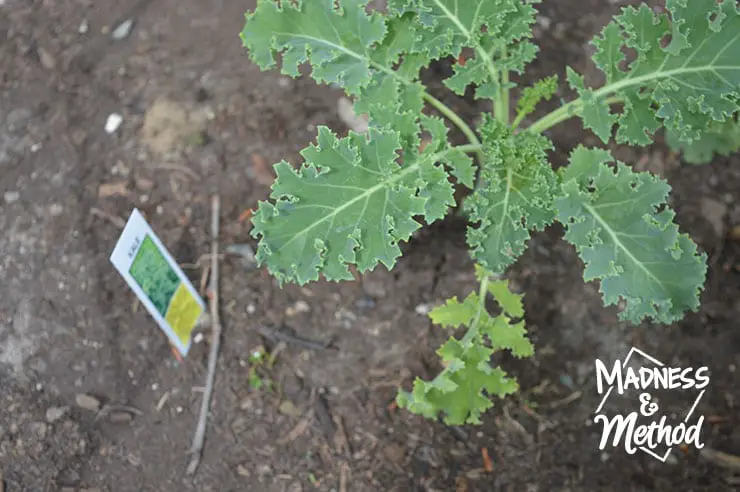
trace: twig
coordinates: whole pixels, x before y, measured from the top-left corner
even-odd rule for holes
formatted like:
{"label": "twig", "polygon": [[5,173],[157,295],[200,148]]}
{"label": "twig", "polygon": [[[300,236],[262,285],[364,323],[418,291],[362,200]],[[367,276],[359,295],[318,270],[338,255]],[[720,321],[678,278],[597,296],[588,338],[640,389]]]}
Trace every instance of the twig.
{"label": "twig", "polygon": [[110,403],[103,406],[102,408],[97,414],[95,418],[96,421],[107,417],[113,412],[122,411],[134,415],[141,416],[145,413],[137,408],[130,406],[126,405],[110,404]]}
{"label": "twig", "polygon": [[283,341],[287,343],[291,343],[308,349],[321,350],[329,348],[329,343],[323,343],[294,336],[281,331],[268,328],[266,326],[258,325],[256,329],[263,336],[273,342],[279,341]]}
{"label": "twig", "polygon": [[107,220],[119,229],[123,229],[126,225],[126,221],[120,217],[111,214],[95,207],[90,208],[90,214],[97,217]]}
{"label": "twig", "polygon": [[445,422],[443,417],[439,416],[437,419],[439,423],[448,429],[457,440],[468,448],[468,450],[472,452],[476,451],[476,446],[471,442],[469,437],[467,433],[462,429],[459,426],[449,425]]}
{"label": "twig", "polygon": [[736,471],[740,471],[740,457],[706,447],[700,451],[700,455],[707,460],[720,467],[731,469]]}
{"label": "twig", "polygon": [[340,470],[340,492],[347,492],[348,488],[349,472],[349,465],[346,463],[342,463]]}
{"label": "twig", "polygon": [[187,469],[187,475],[193,475],[197,469],[201,459],[205,435],[207,419],[214,382],[222,328],[219,316],[219,306],[218,245],[220,205],[219,197],[215,194],[212,198],[212,214],[211,233],[212,237],[211,270],[209,301],[212,336],[208,365],[208,372],[206,385],[203,396],[199,419],[192,445],[191,451],[193,455]]}
{"label": "twig", "polygon": [[576,391],[561,399],[543,405],[543,407],[553,409],[561,406],[566,405],[576,400],[582,396],[582,391]]}

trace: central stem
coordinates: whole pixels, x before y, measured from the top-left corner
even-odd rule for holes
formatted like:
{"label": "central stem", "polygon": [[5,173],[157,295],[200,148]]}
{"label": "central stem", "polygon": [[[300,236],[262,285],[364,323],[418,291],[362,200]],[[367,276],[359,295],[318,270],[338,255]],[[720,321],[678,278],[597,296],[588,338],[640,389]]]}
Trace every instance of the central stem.
{"label": "central stem", "polygon": [[479,332],[478,324],[482,314],[485,309],[485,305],[488,292],[489,279],[489,275],[485,275],[480,283],[478,305],[476,314],[468,330],[461,340],[461,343],[465,348]]}
{"label": "central stem", "polygon": [[476,147],[475,152],[479,158],[479,162],[483,164],[483,154],[481,150],[481,144],[477,136],[467,123],[450,108],[442,102],[429,94],[425,92],[423,96],[426,101],[433,107],[447,118],[458,127],[468,140],[471,145]]}
{"label": "central stem", "polygon": [[[494,116],[501,122],[508,125],[509,121],[509,107],[510,103],[509,98],[509,91],[508,87],[510,74],[508,70],[504,69],[501,74],[500,86],[494,106]],[[506,50],[505,47],[502,51],[502,58],[506,58]]]}

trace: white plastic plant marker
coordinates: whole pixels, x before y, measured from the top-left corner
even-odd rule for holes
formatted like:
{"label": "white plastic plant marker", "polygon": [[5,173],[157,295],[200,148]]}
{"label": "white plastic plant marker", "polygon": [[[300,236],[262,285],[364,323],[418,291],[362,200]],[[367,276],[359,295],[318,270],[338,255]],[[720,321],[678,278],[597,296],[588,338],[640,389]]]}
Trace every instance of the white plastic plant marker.
{"label": "white plastic plant marker", "polygon": [[140,212],[134,208],[110,258],[111,261],[179,352],[185,357],[190,347],[192,332],[201,316],[205,311],[205,304],[187,277],[155,234]]}

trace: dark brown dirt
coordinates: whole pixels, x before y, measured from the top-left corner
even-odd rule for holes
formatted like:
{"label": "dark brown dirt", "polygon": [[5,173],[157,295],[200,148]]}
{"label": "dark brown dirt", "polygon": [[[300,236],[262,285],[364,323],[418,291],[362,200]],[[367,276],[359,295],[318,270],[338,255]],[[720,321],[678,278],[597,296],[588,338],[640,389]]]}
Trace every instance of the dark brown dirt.
{"label": "dark brown dirt", "polygon": [[[631,456],[614,449],[598,451],[599,430],[590,422],[599,400],[594,383],[594,358],[612,362],[635,346],[672,365],[708,365],[712,383],[696,412],[710,419],[702,433],[708,447],[740,455],[738,415],[740,344],[736,323],[740,309],[740,244],[726,233],[740,223],[740,159],[737,155],[702,167],[687,167],[660,145],[645,149],[614,148],[619,159],[669,178],[680,225],[708,252],[711,266],[702,311],[673,326],[631,326],[617,321],[616,311],[602,306],[596,285],[582,283],[580,260],[554,229],[535,236],[529,249],[508,276],[526,296],[527,322],[538,353],[531,360],[502,362],[521,381],[522,395],[499,403],[480,427],[467,426],[457,431],[389,407],[398,386],[409,387],[412,376],[432,377],[438,369],[434,351],[446,335],[415,310],[475,289],[472,266],[464,247],[464,224],[453,218],[427,229],[412,242],[394,272],[376,271],[355,282],[280,288],[264,271],[247,268],[237,257],[223,261],[224,339],[203,462],[194,480],[184,475],[206,369],[207,343],[196,344],[184,365],[175,361],[164,338],[109,263],[108,256],[132,207],[140,208],[180,263],[193,263],[209,250],[208,196],[217,190],[223,201],[223,244],[252,243],[240,214],[268,195],[269,164],[283,158],[298,163],[298,151],[311,141],[319,124],[345,131],[335,109],[339,93],[305,78],[295,81],[260,71],[248,61],[237,37],[244,13],[254,2],[31,0],[0,0],[0,328],[0,472],[7,492],[60,490],[153,491],[417,491],[522,491],[733,490],[739,472],[713,465],[692,448],[664,464],[642,454]],[[565,63],[589,71],[587,42],[617,8],[616,2],[571,0],[542,3],[537,39],[544,52],[527,73],[526,81],[564,69]],[[333,342],[328,350],[305,350],[288,344],[261,377],[273,380],[274,391],[249,390],[247,357],[261,345],[276,348],[255,331],[258,325],[283,326],[304,338]],[[131,405],[142,411],[131,420],[102,418],[74,403],[79,393],[89,393],[104,403]],[[577,143],[597,144],[576,120],[552,130],[559,164]],[[129,38],[115,42],[106,33],[129,16],[137,21]],[[103,130],[111,112],[121,113],[124,123],[113,136]],[[471,120],[477,109],[470,99],[449,102]],[[679,414],[693,401],[687,392],[666,403]],[[492,474],[483,471],[481,448],[487,448],[495,465]],[[66,410],[55,419],[50,416],[58,406]],[[196,285],[201,270],[191,269]],[[429,85],[440,86],[431,72]]]}

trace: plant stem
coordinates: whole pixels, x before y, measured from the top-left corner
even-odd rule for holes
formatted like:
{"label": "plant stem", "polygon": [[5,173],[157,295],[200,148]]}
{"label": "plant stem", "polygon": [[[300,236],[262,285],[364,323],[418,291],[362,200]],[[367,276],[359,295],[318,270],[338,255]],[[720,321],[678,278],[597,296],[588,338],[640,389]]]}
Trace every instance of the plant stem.
{"label": "plant stem", "polygon": [[[528,130],[537,133],[542,133],[555,125],[570,118],[570,117],[579,115],[583,108],[583,102],[580,97],[563,105],[540,119],[528,127]],[[613,104],[623,102],[622,98],[618,96],[611,96],[605,99],[606,104]]]}
{"label": "plant stem", "polygon": [[481,163],[483,162],[483,155],[480,149],[482,146],[476,134],[454,111],[442,102],[429,94],[425,92],[423,97],[427,102],[459,128],[468,140],[470,144],[477,147],[476,153]]}
{"label": "plant stem", "polygon": [[[501,74],[501,80],[500,82],[501,88],[498,93],[496,106],[498,106],[495,110],[494,116],[501,122],[508,125],[509,119],[509,89],[508,87],[510,74],[508,70],[504,70]],[[501,57],[506,58],[506,49],[504,47]]]}
{"label": "plant stem", "polygon": [[468,330],[461,340],[461,343],[465,348],[478,333],[478,326],[483,310],[485,310],[485,304],[488,292],[489,275],[485,275],[480,283],[479,292],[478,308],[477,309],[476,314]]}
{"label": "plant stem", "polygon": [[467,144],[465,145],[461,145],[452,147],[452,149],[462,151],[460,152],[468,153],[472,153],[470,152],[476,153],[481,151],[482,149],[482,144]]}
{"label": "plant stem", "polygon": [[524,112],[520,112],[515,118],[513,122],[511,127],[512,131],[515,131],[521,123],[524,118],[525,118],[526,114]]}

